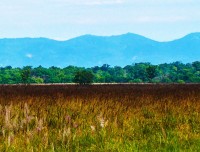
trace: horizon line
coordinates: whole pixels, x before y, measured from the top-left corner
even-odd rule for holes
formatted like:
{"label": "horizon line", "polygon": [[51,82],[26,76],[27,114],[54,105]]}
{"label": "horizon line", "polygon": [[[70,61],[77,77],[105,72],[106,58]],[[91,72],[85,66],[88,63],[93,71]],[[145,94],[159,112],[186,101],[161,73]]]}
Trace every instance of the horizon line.
{"label": "horizon line", "polygon": [[108,35],[104,35],[92,34],[85,34],[73,37],[66,39],[51,37],[53,38],[49,37],[42,37],[44,36],[34,37],[29,36],[21,37],[4,37],[0,38],[0,40],[5,39],[46,39],[62,42],[67,41],[81,37],[86,36],[102,37],[115,37],[119,36],[126,35],[130,34],[140,36],[154,41],[161,42],[169,42],[177,40],[185,37],[192,34],[200,34],[200,32],[193,32],[186,34],[181,37],[172,39],[173,40],[167,40],[163,41],[155,40],[146,36],[140,34],[129,32],[125,33],[119,34]]}

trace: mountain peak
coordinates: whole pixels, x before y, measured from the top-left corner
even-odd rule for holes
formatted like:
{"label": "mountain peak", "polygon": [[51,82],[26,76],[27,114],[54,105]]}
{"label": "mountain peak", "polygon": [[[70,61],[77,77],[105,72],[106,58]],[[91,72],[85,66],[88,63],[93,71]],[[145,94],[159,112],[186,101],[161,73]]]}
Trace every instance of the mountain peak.
{"label": "mountain peak", "polygon": [[150,62],[153,64],[175,62],[175,61],[190,62],[196,61],[200,60],[200,32],[192,33],[180,39],[169,42],[158,42],[137,34],[132,33],[128,33],[120,35],[104,36],[97,36],[88,34],[68,40],[64,41],[64,43],[61,41],[55,41],[50,39],[44,38],[24,38],[8,39],[6,40],[0,39],[0,65],[5,66],[11,65],[12,66],[18,66],[20,67],[28,65],[35,66],[41,65],[46,67],[53,66],[58,66],[62,67],[70,65],[79,66],[91,67],[96,65],[100,66],[104,64],[124,66],[129,64],[143,62]]}
{"label": "mountain peak", "polygon": [[200,32],[194,32],[196,33],[191,33],[185,36],[184,38],[195,38],[193,39],[197,38],[200,39]]}

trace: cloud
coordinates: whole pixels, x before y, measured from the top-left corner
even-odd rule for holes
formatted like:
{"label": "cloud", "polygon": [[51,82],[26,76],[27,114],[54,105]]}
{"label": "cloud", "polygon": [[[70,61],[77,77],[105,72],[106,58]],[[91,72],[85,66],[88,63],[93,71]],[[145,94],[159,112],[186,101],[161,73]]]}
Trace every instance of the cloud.
{"label": "cloud", "polygon": [[133,61],[137,60],[138,56],[133,56],[132,58],[132,62]]}
{"label": "cloud", "polygon": [[29,53],[25,55],[27,56],[26,57],[31,59],[33,56],[33,55]]}

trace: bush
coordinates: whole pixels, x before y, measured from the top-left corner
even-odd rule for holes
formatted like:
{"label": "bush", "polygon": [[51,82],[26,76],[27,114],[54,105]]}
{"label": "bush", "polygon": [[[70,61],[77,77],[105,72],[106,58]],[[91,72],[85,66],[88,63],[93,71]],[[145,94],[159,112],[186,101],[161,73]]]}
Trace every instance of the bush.
{"label": "bush", "polygon": [[180,84],[184,84],[186,82],[183,80],[178,80],[177,82]]}

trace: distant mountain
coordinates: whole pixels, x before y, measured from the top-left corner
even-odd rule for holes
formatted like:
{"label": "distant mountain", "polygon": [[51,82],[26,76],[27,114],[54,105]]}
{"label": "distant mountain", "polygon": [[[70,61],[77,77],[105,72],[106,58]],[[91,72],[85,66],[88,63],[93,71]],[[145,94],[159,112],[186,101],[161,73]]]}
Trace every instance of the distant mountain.
{"label": "distant mountain", "polygon": [[150,62],[153,64],[166,63],[177,61],[187,62],[200,61],[200,33],[193,33],[186,36],[182,38],[173,41],[165,42],[158,42],[136,34],[128,33],[123,35],[113,36],[101,36],[85,35],[78,37],[65,41],[58,41],[50,39],[44,38],[32,38],[0,39],[0,66],[6,66],[10,65],[14,67],[20,67],[30,65],[35,67],[41,65],[45,67],[55,66],[64,67],[70,65],[78,66],[91,67],[97,65],[101,65],[105,63],[114,66],[116,65],[123,66],[134,63],[143,62]]}

